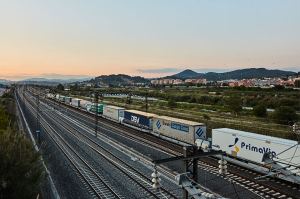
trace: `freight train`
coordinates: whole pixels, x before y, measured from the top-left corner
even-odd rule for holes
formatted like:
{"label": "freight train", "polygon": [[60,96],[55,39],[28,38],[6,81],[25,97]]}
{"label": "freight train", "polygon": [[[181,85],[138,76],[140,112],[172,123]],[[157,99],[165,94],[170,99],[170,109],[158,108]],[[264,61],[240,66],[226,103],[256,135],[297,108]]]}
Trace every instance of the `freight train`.
{"label": "freight train", "polygon": [[286,170],[291,176],[297,178],[292,182],[300,183],[300,144],[296,141],[284,139],[231,129],[227,128],[212,129],[212,138],[206,138],[206,124],[181,119],[133,110],[126,110],[125,108],[102,104],[103,103],[96,104],[86,100],[58,95],[48,94],[47,97],[51,98],[94,114],[96,113],[102,117],[129,127],[158,136],[164,139],[183,145],[195,145],[206,149],[219,150],[226,152],[228,160],[235,163],[242,163],[243,166],[247,165],[257,165],[270,168],[270,163],[266,164],[263,160],[266,153],[269,153],[278,164]]}
{"label": "freight train", "polygon": [[155,114],[134,110],[127,110],[121,107],[107,105],[100,103],[96,104],[84,99],[72,98],[58,94],[55,95],[55,98],[53,94],[47,94],[47,98],[53,98],[57,100],[61,102],[69,105],[86,111],[94,114],[96,113],[102,117],[144,132],[150,133],[180,144],[185,145],[195,145],[197,139],[206,140],[206,128],[205,124],[201,123],[184,120],[170,117],[162,116]]}

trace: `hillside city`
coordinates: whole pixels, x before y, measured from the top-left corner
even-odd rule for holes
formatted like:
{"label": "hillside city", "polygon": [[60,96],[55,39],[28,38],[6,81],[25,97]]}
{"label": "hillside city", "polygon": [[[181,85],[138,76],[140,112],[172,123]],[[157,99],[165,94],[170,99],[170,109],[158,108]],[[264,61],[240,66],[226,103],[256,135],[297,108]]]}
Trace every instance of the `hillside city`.
{"label": "hillside city", "polygon": [[186,84],[197,85],[212,85],[219,86],[238,87],[242,86],[247,87],[255,87],[268,88],[276,86],[280,86],[300,88],[300,78],[291,76],[290,77],[284,78],[271,78],[255,79],[257,78],[252,79],[232,80],[211,81],[207,81],[206,79],[184,79],[186,80],[178,79],[167,79],[151,80],[151,84],[154,85],[182,85]]}

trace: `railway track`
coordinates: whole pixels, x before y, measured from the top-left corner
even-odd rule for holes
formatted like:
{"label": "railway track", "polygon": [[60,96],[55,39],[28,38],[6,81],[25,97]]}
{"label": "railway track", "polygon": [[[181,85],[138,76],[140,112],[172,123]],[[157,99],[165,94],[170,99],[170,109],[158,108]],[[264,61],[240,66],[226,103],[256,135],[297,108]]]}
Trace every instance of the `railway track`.
{"label": "railway track", "polygon": [[[279,180],[272,182],[262,182],[254,180],[254,178],[261,175],[255,172],[230,164],[228,169],[229,171],[228,175],[223,176],[218,173],[219,167],[216,159],[212,158],[204,158],[199,161],[199,168],[210,173],[223,178],[228,181],[235,184],[239,185],[252,192],[261,198],[298,198],[300,192],[296,189],[285,183]],[[160,149],[163,150],[166,146],[169,150],[167,151],[172,155],[181,155],[180,151],[183,149],[180,146],[173,143],[163,141],[163,144],[156,140],[154,146],[163,146],[165,147]],[[123,129],[119,129],[119,125],[112,122],[108,120],[108,122],[104,121],[106,119],[100,118],[102,127],[107,122],[119,131],[125,132]],[[81,115],[88,119],[93,119],[89,116],[92,114],[85,112],[84,111]],[[150,136],[139,136],[138,140],[151,138],[151,140],[156,139]],[[291,187],[286,190],[281,188],[282,186]],[[132,129],[129,129],[131,133],[127,132],[126,135],[133,133]],[[137,135],[135,134],[131,136],[134,140]],[[146,133],[140,133],[139,131],[139,135],[144,135]],[[91,121],[90,123],[92,126],[93,124]],[[127,129],[129,127],[124,127]],[[170,148],[172,148],[170,153]],[[168,145],[171,144],[171,147]],[[62,105],[66,106],[65,104]]]}
{"label": "railway track", "polygon": [[[154,147],[155,149],[159,149],[173,155],[181,155],[182,153],[182,146],[179,145],[175,143],[161,139],[151,134],[144,133],[139,131],[117,123],[101,117],[99,117],[99,122],[98,129],[104,129],[110,131],[111,131],[111,129],[117,130],[117,132],[121,132],[122,134],[126,135],[126,138],[130,138],[134,140],[137,140],[142,143],[148,146]],[[71,115],[78,120],[82,120],[82,117],[86,118],[85,123],[86,123],[92,126],[96,125],[93,121],[95,116],[91,113],[81,110],[81,109],[69,106],[63,103],[57,102],[59,103],[67,109],[73,112],[73,114],[75,110],[81,117],[77,116],[76,113]]]}
{"label": "railway track", "polygon": [[[219,170],[217,160],[214,158],[202,158],[199,162],[199,168],[210,173],[223,178],[231,182],[239,185],[254,193],[259,197],[264,198],[300,198],[300,192],[297,187],[286,183],[281,180],[263,181],[258,181],[254,180],[254,177],[263,176],[260,174],[247,169],[242,168],[238,166],[231,164],[228,165],[228,169],[229,173],[225,176],[220,175],[217,170]],[[155,140],[153,145],[156,147],[164,145],[164,147],[159,149],[168,148],[167,152],[171,155],[181,155],[182,148],[178,145],[163,140],[160,144],[157,138],[151,135],[147,136],[149,134],[137,132],[127,127],[120,129],[119,125],[109,120],[105,121],[107,119],[100,118],[101,124],[100,128],[108,128],[108,124],[118,130],[118,132],[123,132],[127,135],[134,134],[131,137],[140,141],[142,139],[147,139],[144,143],[148,143],[148,139]],[[93,114],[79,110],[83,113],[79,115],[83,116],[87,119],[92,120],[91,115]],[[288,189],[282,189],[282,186],[289,187]],[[63,104],[67,108],[71,109],[67,105]],[[71,115],[79,119],[76,115]],[[92,125],[94,123],[88,122]],[[79,111],[76,107],[75,110]]]}
{"label": "railway track", "polygon": [[[224,176],[220,176],[218,172],[218,164],[216,160],[211,158],[204,158],[199,163],[199,167],[203,170],[225,179],[229,181],[239,185],[254,193],[259,197],[264,198],[300,198],[300,192],[298,187],[288,183],[286,183],[280,180],[276,180],[272,179],[268,182],[264,181],[264,182],[254,180],[254,176],[261,176],[261,174],[240,167],[235,165],[229,164],[229,171],[228,175]],[[136,131],[131,129],[127,127],[121,127],[113,122],[102,118],[100,118],[101,124],[100,128],[104,126],[107,128],[111,128],[111,126],[120,132],[125,133],[125,135],[134,134],[130,136],[132,139],[141,140],[145,140],[142,142],[149,144],[153,142],[155,147],[165,145],[161,150],[168,148],[167,152],[171,155],[176,155],[181,154],[182,148],[178,145],[165,141],[158,141],[157,142],[157,138],[151,135],[140,136],[147,133],[134,132]],[[67,108],[71,111],[80,111],[80,115],[85,117],[87,121],[91,125],[95,124],[91,121],[93,121],[94,116],[91,114],[75,108],[62,104],[63,106]],[[78,117],[75,113],[72,117]],[[281,189],[283,185],[286,189]],[[154,142],[153,139],[156,139]]]}
{"label": "railway track", "polygon": [[[49,112],[48,114],[43,114],[43,122],[47,124],[47,121],[52,120],[53,121],[76,139],[87,146],[92,150],[102,157],[113,166],[123,173],[129,180],[128,182],[133,183],[138,185],[141,193],[147,193],[145,197],[148,198],[157,198],[155,199],[164,198],[180,198],[174,194],[163,188],[157,189],[152,188],[152,183],[150,179],[142,173],[128,164],[124,161],[100,145],[95,141],[83,133],[72,125],[68,125],[69,121],[62,117],[53,113]],[[48,123],[48,127],[52,129],[52,131],[56,133],[56,136],[60,138],[67,146],[71,147],[63,137],[57,133],[53,127]]]}
{"label": "railway track", "polygon": [[55,129],[42,118],[43,121],[42,126],[52,140],[58,147],[69,161],[72,165],[77,174],[80,176],[89,191],[90,195],[94,198],[100,198],[111,199],[115,198],[120,199],[124,199],[124,197],[122,196],[113,189],[107,180],[93,168],[87,162],[72,146],[68,144],[62,136],[57,133]]}
{"label": "railway track", "polygon": [[233,172],[233,168],[239,171],[234,165],[230,165],[228,168],[229,172],[225,175],[220,175],[218,171],[219,171],[218,165],[214,164],[208,164],[207,161],[200,161],[199,163],[199,167],[205,171],[220,177],[231,182],[239,185],[256,194],[261,198],[280,198],[284,199],[299,198],[299,191],[296,189],[290,189],[287,191],[284,190],[288,185],[280,183],[276,183],[276,181],[273,182],[277,185],[272,185],[265,182],[263,183],[256,181],[253,180],[254,177],[259,176],[259,174],[249,171],[246,170],[242,172]]}
{"label": "railway track", "polygon": [[104,158],[114,166],[119,169],[122,173],[132,180],[133,183],[137,183],[143,190],[149,193],[148,196],[150,198],[164,198],[162,197],[171,198],[178,198],[178,196],[176,196],[172,193],[163,188],[159,190],[155,189],[152,188],[152,184],[151,179],[139,171],[128,164],[120,158],[115,155],[111,152],[106,149],[99,144],[93,139],[92,139],[77,128],[71,125],[70,124],[69,126],[67,121],[63,122],[64,118],[59,119],[54,116],[51,118],[57,122],[57,123],[73,136],[81,142],[87,145],[91,149]]}

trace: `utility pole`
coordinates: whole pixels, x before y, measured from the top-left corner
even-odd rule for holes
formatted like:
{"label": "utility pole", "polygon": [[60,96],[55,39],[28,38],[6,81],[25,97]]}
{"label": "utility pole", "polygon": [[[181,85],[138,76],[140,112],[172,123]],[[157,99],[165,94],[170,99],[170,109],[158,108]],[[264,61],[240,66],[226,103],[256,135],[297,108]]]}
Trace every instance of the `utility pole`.
{"label": "utility pole", "polygon": [[94,100],[95,116],[95,137],[97,137],[98,131],[98,105],[99,97],[99,93],[96,91],[94,94]]}
{"label": "utility pole", "polygon": [[[199,158],[207,156],[218,155],[222,155],[225,153],[221,151],[210,151],[208,152],[198,151],[196,147],[192,146],[188,147],[186,146],[184,147],[183,148],[183,155],[174,157],[157,160],[153,160],[152,162],[154,165],[154,171],[155,171],[152,177],[156,177],[156,167],[157,165],[169,162],[176,161],[180,160],[183,161],[184,174],[181,174],[181,176],[185,176],[189,175],[189,177],[185,177],[186,179],[190,178],[195,182],[199,181],[198,180],[198,162]],[[189,193],[191,186],[187,186],[187,187],[183,186],[183,197],[184,199],[188,199],[189,197]],[[160,187],[155,184],[154,183],[153,187]],[[154,180],[156,184],[156,182],[158,181]],[[183,180],[178,180],[181,181]]]}
{"label": "utility pole", "polygon": [[127,96],[127,104],[131,104],[132,98],[131,100],[131,95],[133,95],[129,92]]}
{"label": "utility pole", "polygon": [[148,111],[148,93],[147,91],[145,98],[145,107],[147,113]]}
{"label": "utility pole", "polygon": [[[191,174],[191,178],[196,182],[198,181],[198,162],[199,158],[195,158],[195,157],[193,158],[184,160],[183,163],[184,172],[186,173],[190,173]],[[189,147],[183,147],[183,157],[188,158],[186,157],[193,156],[196,154],[197,154],[197,148],[193,146]],[[184,199],[188,199],[188,192],[185,188],[183,191],[183,197]]]}

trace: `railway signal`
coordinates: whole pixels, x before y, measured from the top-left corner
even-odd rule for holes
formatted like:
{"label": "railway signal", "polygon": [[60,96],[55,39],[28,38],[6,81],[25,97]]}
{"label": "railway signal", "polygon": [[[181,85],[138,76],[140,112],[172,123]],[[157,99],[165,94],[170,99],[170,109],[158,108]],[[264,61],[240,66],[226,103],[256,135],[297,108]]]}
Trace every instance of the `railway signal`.
{"label": "railway signal", "polygon": [[222,158],[218,161],[219,165],[219,172],[222,176],[223,175],[227,173],[227,161],[223,159],[223,155]]}
{"label": "railway signal", "polygon": [[99,93],[96,91],[94,95],[94,99],[95,97],[94,101],[95,115],[95,137],[97,137],[98,131],[98,105],[99,97]]}
{"label": "railway signal", "polygon": [[293,128],[293,132],[296,134],[300,134],[300,127],[295,123],[294,122]]}
{"label": "railway signal", "polygon": [[154,171],[151,175],[152,179],[152,184],[153,182],[152,186],[155,190],[156,189],[160,188],[160,183],[161,179],[160,179],[156,168],[155,166]]}

